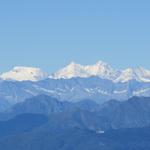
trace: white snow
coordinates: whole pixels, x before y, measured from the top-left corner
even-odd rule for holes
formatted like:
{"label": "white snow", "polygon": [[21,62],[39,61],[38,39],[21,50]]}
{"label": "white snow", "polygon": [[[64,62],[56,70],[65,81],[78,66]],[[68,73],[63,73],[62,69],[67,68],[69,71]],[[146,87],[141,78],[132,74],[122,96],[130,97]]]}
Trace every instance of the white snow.
{"label": "white snow", "polygon": [[105,79],[110,79],[112,80],[116,78],[119,72],[110,67],[108,64],[101,61],[97,62],[96,64],[92,65],[82,66],[84,65],[77,64],[73,62],[68,65],[62,69],[55,73],[51,76],[49,77],[51,78],[58,79],[62,78],[67,79],[75,77],[80,77],[85,78],[93,76],[97,76]]}
{"label": "white snow", "polygon": [[150,82],[150,70],[145,69],[141,67],[137,68],[128,68],[124,70],[117,70],[112,68],[111,66],[104,62],[100,61],[93,65],[88,65],[84,66],[73,62],[68,65],[62,69],[61,69],[57,72],[51,75],[50,78],[57,79],[62,79],[60,78],[69,79],[75,77],[87,78],[88,77],[95,76],[99,77],[103,79],[107,79],[117,83],[120,82],[125,83],[123,82],[127,82],[131,80],[135,80],[141,82]]}
{"label": "white snow", "polygon": [[24,91],[34,96],[36,96],[36,92],[35,94],[33,91],[26,89],[24,89]]}
{"label": "white snow", "polygon": [[120,76],[114,81],[116,82],[128,82],[130,80],[135,80],[141,82],[150,82],[150,71],[140,67],[141,68],[134,68],[136,69],[132,68],[129,68],[122,71]]}
{"label": "white snow", "polygon": [[69,79],[75,77],[87,78],[90,77],[94,76],[99,77],[103,79],[107,79],[112,81],[113,82],[117,83],[120,82],[124,83],[129,81],[131,80],[135,80],[141,82],[150,82],[150,70],[145,69],[141,67],[137,68],[128,68],[124,70],[117,70],[112,68],[111,66],[104,62],[100,61],[93,65],[81,65],[74,62],[71,62],[70,64],[56,72],[50,75],[49,75],[38,68],[28,67],[14,67],[11,71],[4,73],[0,75],[0,79],[5,80],[10,80],[25,81],[29,80],[30,81],[37,81],[42,80],[46,78],[59,79],[63,78],[64,79]]}
{"label": "white snow", "polygon": [[48,74],[44,72],[40,69],[39,68],[27,67],[22,67],[18,66],[20,67],[15,67],[11,70],[8,72],[4,73],[0,75],[0,78],[4,80],[10,80],[25,81],[29,80],[32,81],[38,81],[44,79],[48,77]]}
{"label": "white snow", "polygon": [[93,93],[98,93],[106,95],[110,95],[111,94],[106,91],[99,88],[85,88],[84,90],[89,93],[95,94]]}
{"label": "white snow", "polygon": [[112,93],[116,94],[120,94],[125,93],[128,91],[126,90],[117,90]]}
{"label": "white snow", "polygon": [[149,93],[150,89],[150,88],[144,88],[146,89],[142,89],[134,91],[133,90],[133,95],[136,96],[143,96],[147,93]]}

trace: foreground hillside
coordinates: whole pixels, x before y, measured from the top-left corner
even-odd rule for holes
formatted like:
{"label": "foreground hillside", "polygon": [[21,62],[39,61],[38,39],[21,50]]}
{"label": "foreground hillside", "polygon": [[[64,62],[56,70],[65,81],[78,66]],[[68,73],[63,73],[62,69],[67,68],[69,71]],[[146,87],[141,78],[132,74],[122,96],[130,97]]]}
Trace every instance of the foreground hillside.
{"label": "foreground hillside", "polygon": [[[52,149],[59,150],[84,150],[82,149],[91,150],[99,150],[97,149],[106,150],[134,150],[132,149],[139,150],[146,150],[150,149],[150,145],[149,141],[150,137],[150,128],[146,127],[140,128],[120,129],[116,130],[109,130],[104,133],[101,131],[93,131],[88,129],[84,124],[80,124],[80,126],[68,126],[68,122],[62,126],[61,124],[57,124],[57,126],[50,126],[51,121],[46,120],[44,115],[42,116],[30,114],[25,114],[15,118],[8,122],[0,122],[1,127],[3,123],[9,130],[1,132],[0,133],[0,149],[7,150],[42,150],[48,150]],[[23,120],[21,119],[25,119],[25,121],[30,121],[27,123],[19,123]],[[14,125],[15,122],[15,126],[11,126],[10,127],[10,123]],[[0,127],[0,131],[3,130]]]}
{"label": "foreground hillside", "polygon": [[58,150],[84,150],[82,149],[91,150],[99,150],[97,149],[106,150],[150,150],[149,138],[150,140],[150,98],[140,97],[142,98],[134,97],[128,100],[122,102],[114,100],[111,100],[100,105],[90,100],[86,100],[74,103],[70,102],[63,101],[59,101],[58,99],[45,95],[41,95],[34,97],[30,98],[21,103],[15,105],[6,111],[0,114],[0,149],[7,150],[47,150],[51,149]]}

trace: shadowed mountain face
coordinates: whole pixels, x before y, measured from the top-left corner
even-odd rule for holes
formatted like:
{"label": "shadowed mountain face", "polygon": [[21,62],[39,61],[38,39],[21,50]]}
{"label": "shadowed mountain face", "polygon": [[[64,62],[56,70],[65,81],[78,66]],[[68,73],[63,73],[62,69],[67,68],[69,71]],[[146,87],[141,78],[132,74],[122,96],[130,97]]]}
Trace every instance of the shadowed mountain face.
{"label": "shadowed mountain face", "polygon": [[99,109],[100,105],[93,101],[88,99],[87,99],[74,103],[75,106],[82,109],[89,111],[92,111],[90,112],[94,111],[93,112]]}
{"label": "shadowed mountain face", "polygon": [[103,118],[107,118],[110,121],[112,128],[127,128],[138,127],[142,127],[146,125],[150,125],[150,98],[142,98],[134,97],[128,100],[123,102],[119,102],[114,100],[112,100],[103,104],[98,112],[99,115],[105,117]]}
{"label": "shadowed mountain face", "polygon": [[44,114],[58,113],[61,112],[72,111],[76,109],[80,109],[90,111],[90,112],[94,111],[99,108],[99,105],[93,101],[91,100],[84,100],[80,102],[74,103],[69,102],[65,101],[60,101],[55,98],[45,95],[38,95],[40,96],[33,97],[24,101],[25,102],[19,103],[17,104],[12,107],[6,111],[1,113],[0,114],[0,120],[6,120],[11,118],[17,115],[24,113]]}
{"label": "shadowed mountain face", "polygon": [[68,102],[62,102],[58,100],[55,98],[45,95],[41,95],[28,99],[25,101],[21,103],[16,104],[10,111],[17,113],[17,114],[22,113],[37,113],[46,114],[58,112],[62,112],[70,109],[73,107],[73,104]]}
{"label": "shadowed mountain face", "polygon": [[[96,104],[95,102],[89,100],[85,100],[81,102],[74,103],[66,102],[62,102],[56,99],[49,96],[44,95],[40,95],[27,100],[24,102],[17,104],[10,109],[4,113],[0,113],[0,120],[7,120],[14,117],[14,116],[25,113],[42,114],[50,115],[54,122],[56,121],[56,124],[62,124],[67,121],[71,120],[72,121],[76,120],[77,122],[81,120],[83,121],[82,123],[94,130],[100,129],[107,130],[112,128],[114,129],[123,128],[142,127],[150,125],[150,98],[148,98],[140,97],[142,98],[134,97],[126,101],[120,102],[121,101],[112,100],[105,103],[101,105]],[[60,118],[58,119],[54,120],[56,119],[54,118]]]}
{"label": "shadowed mountain face", "polygon": [[14,118],[7,121],[0,121],[0,137],[17,134],[24,133],[24,132],[28,132],[39,126],[40,126],[45,123],[48,122],[48,117],[44,115],[36,114],[38,115],[34,114],[20,114],[22,115],[17,116]]}
{"label": "shadowed mountain face", "polygon": [[2,112],[10,108],[11,106],[11,105],[5,98],[1,97],[0,98],[0,112]]}

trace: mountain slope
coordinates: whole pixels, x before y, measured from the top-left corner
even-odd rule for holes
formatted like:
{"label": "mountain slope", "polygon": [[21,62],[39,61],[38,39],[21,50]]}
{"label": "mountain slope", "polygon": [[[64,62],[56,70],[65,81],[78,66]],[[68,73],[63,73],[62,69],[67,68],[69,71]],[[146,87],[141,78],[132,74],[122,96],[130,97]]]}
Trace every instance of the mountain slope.
{"label": "mountain slope", "polygon": [[111,100],[101,105],[99,105],[90,101],[84,101],[75,103],[65,102],[61,102],[56,99],[49,96],[43,95],[39,95],[41,96],[34,97],[25,101],[25,102],[17,104],[7,111],[2,113],[0,113],[0,120],[7,120],[14,117],[14,116],[26,113],[43,114],[50,115],[51,121],[50,125],[57,127],[57,125],[65,125],[66,126],[75,124],[78,128],[79,123],[85,126],[89,129],[98,130],[103,130],[125,128],[129,128],[142,127],[149,126],[150,124],[150,98],[140,97],[142,98],[134,97],[128,100],[122,102],[114,100]]}
{"label": "mountain slope", "polygon": [[141,68],[135,68],[137,69],[130,68],[123,70],[118,78],[116,78],[114,82],[127,82],[133,80],[135,80],[141,82],[150,82],[150,70],[145,69],[140,67]]}
{"label": "mountain slope", "polygon": [[40,95],[28,99],[23,102],[19,103],[8,109],[6,110],[8,111],[2,112],[0,114],[0,120],[7,120],[21,114],[27,113],[38,114],[47,114],[45,115],[51,114],[63,112],[70,112],[76,110],[83,110],[87,111],[92,112],[98,109],[99,107],[100,106],[96,103],[92,101],[88,100],[84,100],[80,102],[76,103],[73,103],[64,101],[62,102],[58,100],[57,99],[50,96],[44,95]]}
{"label": "mountain slope", "polygon": [[16,104],[13,108],[8,111],[12,112],[16,114],[25,113],[32,113],[47,114],[52,113],[65,111],[71,109],[73,107],[72,103],[66,102],[62,102],[58,100],[55,98],[45,95],[38,95],[40,96],[36,96],[28,99],[21,103]]}
{"label": "mountain slope", "polygon": [[0,121],[0,138],[3,137],[7,136],[14,135],[22,133],[31,131],[35,128],[40,126],[48,122],[48,117],[44,115],[40,114],[21,114],[17,116],[16,117],[11,119],[7,121]]}
{"label": "mountain slope", "polygon": [[65,127],[63,129],[58,128],[54,129],[51,127],[43,125],[27,132],[20,132],[16,134],[12,135],[11,134],[0,138],[0,148],[4,150],[13,150],[11,149],[20,150],[47,150],[51,149],[60,150],[70,150],[68,149],[75,150],[84,150],[82,149],[91,150],[99,150],[97,149],[106,150],[134,150],[132,149],[141,150],[146,150],[150,149],[150,145],[149,141],[150,137],[150,128],[147,127],[143,128],[120,129],[118,130],[110,130],[104,133],[98,133],[94,131],[91,131],[85,128]]}
{"label": "mountain slope", "polygon": [[[89,78],[82,78],[60,79],[57,80],[53,79],[48,79],[36,82],[28,81],[19,82],[17,81],[6,81],[0,82],[0,96],[2,99],[7,101],[9,105],[14,105],[14,104],[22,102],[27,99],[31,97],[43,94],[50,95],[48,96],[54,97],[62,101],[77,102],[85,99],[89,99],[101,104],[111,99],[115,99],[121,101],[128,99],[131,97],[136,96],[140,96],[138,97],[144,96],[149,97],[150,95],[150,83],[136,82],[138,81],[133,80],[129,82],[123,83],[115,83],[109,80],[102,79],[97,77],[91,77]],[[8,107],[3,108],[2,110],[6,110]]]}
{"label": "mountain slope", "polygon": [[121,102],[114,100],[109,101],[103,104],[100,109],[97,113],[101,116],[110,121],[111,127],[115,129],[122,128],[129,128],[140,127],[149,126],[150,124],[150,98],[140,97],[142,98],[136,97],[134,97],[126,101]]}
{"label": "mountain slope", "polygon": [[[15,108],[18,113],[16,117],[6,121],[0,121],[0,149],[9,150],[15,149],[16,150],[46,150],[51,149],[60,150],[65,150],[69,149],[76,150],[95,150],[99,149],[104,150],[142,150],[146,150],[150,148],[149,140],[150,138],[150,98],[140,97],[142,98],[134,97],[126,101],[121,102],[114,100],[109,101],[103,104],[99,107],[96,106],[96,104],[88,100],[88,101],[79,102],[75,103],[61,102],[54,98],[45,95],[42,95],[29,99],[21,104],[17,104],[17,107],[13,107],[13,112]],[[26,112],[31,112],[37,114],[23,114]],[[87,108],[90,108],[91,112],[87,111]],[[96,108],[95,110],[92,110],[91,107]],[[38,112],[42,113],[44,114],[38,114]]]}

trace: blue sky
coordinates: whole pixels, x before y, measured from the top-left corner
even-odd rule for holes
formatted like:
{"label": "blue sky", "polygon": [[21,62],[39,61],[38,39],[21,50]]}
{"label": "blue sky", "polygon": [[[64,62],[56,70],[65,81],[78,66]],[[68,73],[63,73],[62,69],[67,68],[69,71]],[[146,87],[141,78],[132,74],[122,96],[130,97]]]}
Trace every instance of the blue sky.
{"label": "blue sky", "polygon": [[92,64],[99,60],[106,61],[116,68],[125,68],[129,66],[142,66],[150,69],[150,8],[150,1],[146,0],[128,0],[124,1],[118,0],[73,0],[75,1],[67,0],[6,0],[0,2],[0,72],[6,71],[17,65],[41,67],[45,71],[52,72],[62,67],[71,61],[74,61],[83,64]]}

